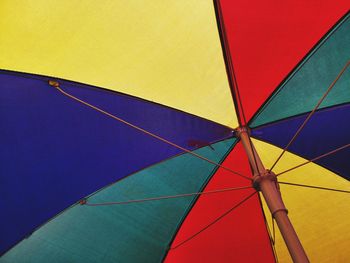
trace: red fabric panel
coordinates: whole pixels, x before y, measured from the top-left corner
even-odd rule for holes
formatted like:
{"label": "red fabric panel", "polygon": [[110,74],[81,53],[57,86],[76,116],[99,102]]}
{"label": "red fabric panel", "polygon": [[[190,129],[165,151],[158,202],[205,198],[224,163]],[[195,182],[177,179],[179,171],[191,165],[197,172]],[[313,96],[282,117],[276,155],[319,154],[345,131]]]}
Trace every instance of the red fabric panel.
{"label": "red fabric panel", "polygon": [[[262,262],[274,262],[274,258],[272,250],[264,221],[259,199],[257,194],[221,220],[186,243],[175,249],[171,249],[166,258],[165,262],[169,263],[174,262]],[[193,208],[188,215],[180,229],[172,245],[172,248],[197,232],[249,195],[254,190],[248,189],[201,196],[198,200]],[[219,169],[204,190],[211,190],[229,187],[237,187],[250,185],[249,181],[224,170]],[[238,144],[225,160],[224,165],[230,167],[236,171],[248,176],[251,176],[249,164],[242,146]]]}
{"label": "red fabric panel", "polygon": [[220,0],[221,11],[232,60],[247,122],[277,86],[319,40],[350,8],[350,0],[287,0],[283,1],[269,0],[265,1],[257,0],[252,1],[240,0]]}

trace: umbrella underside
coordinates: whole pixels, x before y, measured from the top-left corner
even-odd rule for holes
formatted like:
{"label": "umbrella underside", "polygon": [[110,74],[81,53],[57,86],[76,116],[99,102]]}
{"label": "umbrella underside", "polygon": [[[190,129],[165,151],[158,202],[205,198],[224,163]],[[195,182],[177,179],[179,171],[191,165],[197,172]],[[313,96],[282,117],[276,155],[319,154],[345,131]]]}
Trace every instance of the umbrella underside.
{"label": "umbrella underside", "polygon": [[[251,131],[252,140],[265,166],[270,168],[325,93],[325,98],[274,169],[280,181],[350,191],[349,138],[350,101],[349,82],[350,16],[347,3],[317,5],[299,4],[288,8],[258,3],[264,12],[254,12],[247,2],[223,1],[197,1],[172,2],[156,1],[146,8],[133,3],[124,4],[120,1],[102,4],[97,13],[95,3],[81,4],[77,1],[55,4],[45,1],[16,5],[4,3],[0,9],[0,50],[4,51],[0,60],[0,128],[1,191],[0,210],[3,215],[0,231],[0,262],[189,262],[235,261],[240,262],[274,262],[277,255],[281,262],[288,261],[289,257],[280,234],[276,233],[275,247],[271,241],[272,220],[265,203],[251,186],[251,167],[234,130],[246,118]],[[342,262],[348,259],[350,205],[347,194],[304,188],[281,184],[280,188],[291,219],[312,262]],[[234,70],[224,70],[229,60],[233,61]],[[298,168],[284,172],[309,160],[313,161]],[[296,18],[283,19],[289,11]],[[56,83],[66,96],[51,84]],[[235,85],[231,96],[230,83]]]}

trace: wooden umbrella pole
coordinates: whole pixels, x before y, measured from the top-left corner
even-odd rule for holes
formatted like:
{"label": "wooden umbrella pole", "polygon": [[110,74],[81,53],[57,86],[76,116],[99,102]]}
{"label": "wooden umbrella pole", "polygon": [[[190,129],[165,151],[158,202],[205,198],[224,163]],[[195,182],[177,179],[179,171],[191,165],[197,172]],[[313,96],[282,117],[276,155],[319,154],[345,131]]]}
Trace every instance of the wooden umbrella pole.
{"label": "wooden umbrella pole", "polygon": [[236,130],[238,135],[241,140],[247,155],[254,174],[253,186],[259,191],[261,191],[272,215],[276,222],[282,235],[291,256],[294,262],[299,263],[309,262],[308,258],[288,216],[288,211],[283,202],[279,189],[276,175],[272,172],[266,169],[265,168],[250,138],[248,129],[244,127],[241,127]]}

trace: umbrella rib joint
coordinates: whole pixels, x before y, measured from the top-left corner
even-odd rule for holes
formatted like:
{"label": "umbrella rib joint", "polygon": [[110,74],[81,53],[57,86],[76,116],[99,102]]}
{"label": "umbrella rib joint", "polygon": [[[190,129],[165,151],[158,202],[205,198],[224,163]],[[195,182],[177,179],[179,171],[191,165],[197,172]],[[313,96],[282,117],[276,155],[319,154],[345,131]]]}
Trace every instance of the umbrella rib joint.
{"label": "umbrella rib joint", "polygon": [[277,177],[273,172],[265,168],[253,144],[250,139],[250,133],[248,128],[243,126],[236,129],[236,135],[240,138],[248,158],[253,174],[253,186],[256,190],[261,192],[271,213],[279,228],[293,261],[299,263],[309,262],[308,258],[296,233],[293,226],[290,221],[288,215],[288,211],[284,205],[278,184]]}

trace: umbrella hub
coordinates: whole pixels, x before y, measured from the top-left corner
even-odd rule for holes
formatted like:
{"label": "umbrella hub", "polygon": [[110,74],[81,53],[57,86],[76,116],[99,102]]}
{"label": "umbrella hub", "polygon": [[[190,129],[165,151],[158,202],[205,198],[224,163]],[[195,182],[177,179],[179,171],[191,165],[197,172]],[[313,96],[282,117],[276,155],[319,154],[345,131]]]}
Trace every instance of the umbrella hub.
{"label": "umbrella hub", "polygon": [[260,186],[262,181],[264,180],[268,180],[275,184],[276,187],[279,191],[279,185],[278,183],[276,174],[274,172],[267,169],[264,172],[257,174],[253,176],[253,183],[252,181],[253,186],[257,191],[261,191],[261,187]]}
{"label": "umbrella hub", "polygon": [[285,206],[282,199],[277,178],[277,176],[271,171],[267,169],[265,169],[258,174],[254,175],[253,180],[253,187],[258,191],[262,192],[262,193],[266,200],[269,208],[273,217],[274,217],[276,213],[281,211],[285,211],[285,213],[289,213]]}

